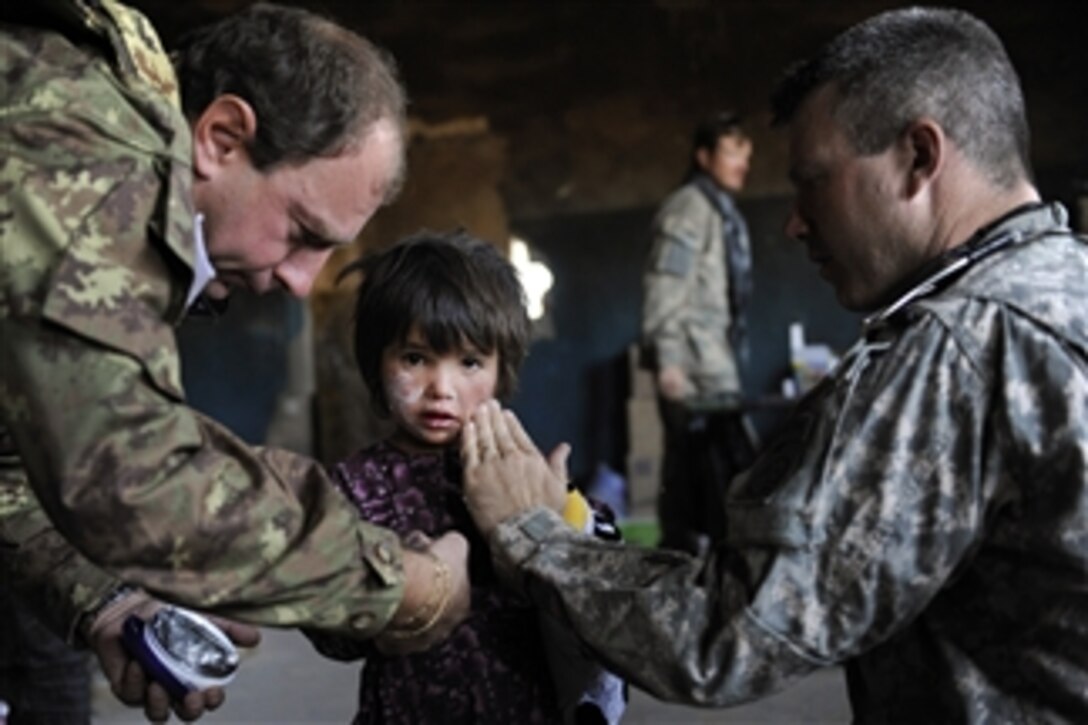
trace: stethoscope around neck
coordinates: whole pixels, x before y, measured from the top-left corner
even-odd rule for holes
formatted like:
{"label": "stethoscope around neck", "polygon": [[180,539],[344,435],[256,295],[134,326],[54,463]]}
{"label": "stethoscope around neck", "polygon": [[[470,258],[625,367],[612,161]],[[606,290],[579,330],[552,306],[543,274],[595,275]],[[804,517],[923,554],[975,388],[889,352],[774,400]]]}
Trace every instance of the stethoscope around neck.
{"label": "stethoscope around neck", "polygon": [[885,323],[917,300],[931,295],[943,289],[968,269],[983,260],[1013,246],[1030,243],[1049,235],[1060,233],[1070,233],[1070,229],[1062,224],[1057,224],[1032,232],[1017,229],[1004,231],[977,244],[967,244],[954,250],[949,261],[914,285],[882,309],[864,318],[862,322],[862,336]]}
{"label": "stethoscope around neck", "polygon": [[1049,235],[1072,232],[1066,225],[1058,223],[1036,231],[1006,230],[975,243],[970,242],[952,251],[938,269],[928,274],[879,311],[873,313],[862,320],[860,337],[842,357],[840,364],[844,371],[841,376],[853,384],[875,354],[882,353],[891,346],[891,342],[873,338],[872,334],[916,301],[936,293],[945,288],[970,268],[985,259],[1014,246],[1031,243]]}

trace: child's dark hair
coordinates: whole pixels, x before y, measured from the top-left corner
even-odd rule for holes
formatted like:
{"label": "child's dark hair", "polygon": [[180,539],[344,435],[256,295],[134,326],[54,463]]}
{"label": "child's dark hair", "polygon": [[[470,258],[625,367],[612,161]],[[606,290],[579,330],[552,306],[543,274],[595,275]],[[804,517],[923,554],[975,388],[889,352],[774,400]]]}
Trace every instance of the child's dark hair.
{"label": "child's dark hair", "polygon": [[523,290],[513,265],[492,245],[461,230],[449,232],[424,231],[402,239],[389,248],[368,255],[342,269],[339,279],[358,270],[363,276],[356,301],[354,339],[356,361],[376,411],[385,416],[388,410],[381,378],[382,353],[390,345],[404,341],[415,324],[435,353],[443,354],[469,344],[485,355],[497,351],[499,360],[496,397],[507,400],[517,388],[518,371],[528,351],[530,327]]}

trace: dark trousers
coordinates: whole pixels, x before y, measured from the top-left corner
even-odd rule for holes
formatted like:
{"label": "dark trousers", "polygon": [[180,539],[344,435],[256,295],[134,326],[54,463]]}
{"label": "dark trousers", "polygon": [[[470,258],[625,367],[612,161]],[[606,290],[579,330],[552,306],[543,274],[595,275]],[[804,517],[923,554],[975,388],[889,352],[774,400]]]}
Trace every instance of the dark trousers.
{"label": "dark trousers", "polygon": [[29,608],[5,589],[0,588],[0,700],[7,702],[11,709],[8,719],[9,725],[85,725],[90,722],[91,714],[90,656],[87,652],[75,650],[41,623]]}
{"label": "dark trousers", "polygon": [[725,516],[724,499],[730,480],[755,460],[756,442],[742,411],[734,410],[706,411],[693,412],[682,404],[668,401],[658,397],[659,410],[664,429],[665,445],[662,467],[662,479],[657,501],[657,511],[661,534],[659,546],[698,554],[725,536]]}

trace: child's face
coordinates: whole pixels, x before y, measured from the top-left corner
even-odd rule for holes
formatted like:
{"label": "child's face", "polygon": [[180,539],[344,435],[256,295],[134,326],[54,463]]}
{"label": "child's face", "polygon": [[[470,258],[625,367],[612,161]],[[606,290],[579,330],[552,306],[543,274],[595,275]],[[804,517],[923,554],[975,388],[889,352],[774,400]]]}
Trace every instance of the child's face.
{"label": "child's face", "polygon": [[438,355],[427,343],[418,329],[414,326],[404,342],[389,345],[382,355],[382,377],[385,394],[396,429],[393,438],[401,447],[416,451],[425,451],[447,447],[458,440],[463,427],[477,407],[494,396],[498,377],[498,353],[484,354],[472,348],[464,348]]}

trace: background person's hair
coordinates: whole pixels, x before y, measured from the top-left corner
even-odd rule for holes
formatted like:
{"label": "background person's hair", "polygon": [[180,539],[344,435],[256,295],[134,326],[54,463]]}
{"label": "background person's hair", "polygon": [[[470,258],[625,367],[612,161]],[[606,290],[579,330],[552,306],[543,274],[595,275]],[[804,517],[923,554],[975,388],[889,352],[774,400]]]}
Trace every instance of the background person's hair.
{"label": "background person's hair", "polygon": [[684,182],[688,181],[701,170],[696,159],[696,155],[699,150],[705,150],[711,153],[715,151],[720,138],[727,136],[735,136],[741,138],[747,138],[742,126],[742,117],[737,113],[731,110],[715,111],[697,123],[692,134],[692,141],[688,168],[685,175]]}
{"label": "background person's hair", "polygon": [[194,119],[218,96],[233,93],[252,105],[258,119],[256,136],[247,148],[255,167],[261,171],[283,164],[298,164],[314,158],[336,156],[352,143],[362,139],[376,121],[390,119],[404,138],[406,98],[392,58],[361,36],[321,16],[299,8],[259,3],[184,35],[173,52],[185,114]]}
{"label": "background person's hair", "polygon": [[354,328],[354,345],[357,364],[376,411],[383,416],[388,413],[381,376],[382,354],[389,345],[403,342],[415,324],[431,348],[441,355],[462,348],[466,342],[486,355],[498,351],[499,362],[496,397],[506,400],[516,391],[519,369],[527,353],[531,330],[524,293],[515,268],[494,246],[459,230],[445,233],[424,231],[408,237],[382,251],[370,254],[342,269],[338,279],[359,271],[363,277],[357,293]]}
{"label": "background person's hair", "polygon": [[831,83],[837,92],[835,116],[859,154],[876,154],[888,148],[912,121],[925,116],[934,119],[961,151],[996,184],[1006,188],[1030,176],[1029,133],[1019,79],[999,38],[986,24],[964,11],[940,8],[905,8],[882,13],[846,30],[825,46],[816,56],[789,69],[770,99],[775,124],[789,123],[808,96]]}

